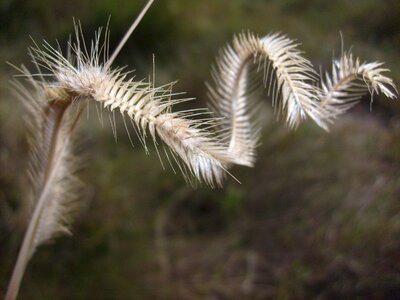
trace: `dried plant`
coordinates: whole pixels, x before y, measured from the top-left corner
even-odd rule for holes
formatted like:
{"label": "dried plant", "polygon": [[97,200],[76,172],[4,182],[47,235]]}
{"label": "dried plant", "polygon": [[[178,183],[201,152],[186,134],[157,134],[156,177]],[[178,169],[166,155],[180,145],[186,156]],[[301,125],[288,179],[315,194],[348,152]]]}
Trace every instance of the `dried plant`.
{"label": "dried plant", "polygon": [[374,93],[382,92],[393,99],[395,88],[390,78],[383,76],[379,63],[361,64],[349,54],[344,54],[340,60],[334,63],[332,75],[326,75],[326,81],[318,87],[318,77],[310,62],[302,56],[295,43],[284,35],[272,34],[260,39],[252,33],[243,33],[234,38],[232,46],[227,46],[222,52],[213,71],[213,84],[207,85],[215,116],[207,110],[172,111],[173,106],[189,99],[180,99],[178,94],[172,92],[173,83],[158,87],[148,80],[137,80],[121,68],[112,68],[112,63],[154,0],[150,0],[110,57],[108,47],[109,31],[98,30],[90,47],[86,47],[80,25],[75,25],[75,42],[68,44],[67,54],[45,42],[40,46],[36,45],[30,49],[31,58],[37,69],[33,74],[24,67],[19,69],[31,87],[16,82],[15,87],[30,113],[31,153],[29,173],[32,183],[32,214],[9,286],[6,300],[16,299],[25,268],[37,247],[58,235],[67,232],[71,217],[79,203],[77,188],[81,187],[75,175],[77,158],[73,154],[73,133],[81,113],[89,102],[95,102],[112,112],[119,110],[127,127],[126,117],[147,152],[146,139],[148,135],[161,159],[162,151],[169,163],[179,168],[189,182],[202,182],[212,187],[221,186],[229,168],[235,164],[250,166],[254,164],[256,147],[260,131],[255,123],[253,109],[249,97],[253,90],[262,84],[272,95],[272,103],[278,116],[283,116],[289,127],[295,127],[308,116],[324,129],[339,115],[351,107],[361,94],[367,91]]}
{"label": "dried plant", "polygon": [[308,116],[322,128],[328,130],[333,120],[357,103],[361,96],[369,92],[372,96],[381,92],[389,98],[395,98],[397,91],[392,79],[382,74],[390,70],[381,68],[382,63],[376,62],[360,64],[359,59],[354,59],[351,53],[344,53],[339,60],[333,62],[332,75],[326,74],[325,79],[318,79],[311,63],[303,57],[295,42],[284,36],[277,34],[269,34],[261,39],[251,32],[240,34],[234,37],[232,45],[228,45],[222,50],[212,71],[213,84],[207,84],[212,109],[223,118],[220,126],[227,132],[223,138],[227,145],[227,151],[236,158],[235,163],[247,166],[253,166],[255,159],[255,151],[260,131],[255,114],[255,103],[250,97],[253,91],[263,85],[272,97],[272,104],[278,117],[283,115],[289,127],[295,128],[304,119]]}
{"label": "dried plant", "polygon": [[[278,115],[285,115],[287,124],[291,127],[295,127],[308,115],[322,127],[323,114],[319,106],[317,89],[315,84],[317,76],[310,62],[302,56],[295,43],[288,38],[277,34],[268,35],[261,39],[251,33],[243,33],[234,38],[232,46],[228,45],[222,52],[212,72],[214,85],[208,84],[209,95],[211,100],[211,106],[216,113],[224,118],[221,127],[227,131],[228,152],[241,160],[236,162],[245,165],[252,166],[255,158],[254,149],[257,143],[260,130],[255,126],[254,117],[254,110],[248,96],[261,83],[272,93],[272,102]],[[261,72],[262,79],[260,83],[259,76],[250,76]],[[250,68],[256,66],[255,72]]]}
{"label": "dried plant", "polygon": [[396,98],[397,91],[392,79],[382,74],[390,70],[380,67],[384,64],[379,62],[365,63],[360,63],[359,58],[354,59],[352,53],[345,53],[337,60],[333,61],[332,68],[332,74],[325,73],[325,81],[321,79],[322,90],[320,96],[320,104],[326,112],[324,119],[329,123],[333,123],[334,119],[345,112],[352,107],[367,93],[371,93],[371,101],[374,94],[382,93],[387,97],[391,99]]}

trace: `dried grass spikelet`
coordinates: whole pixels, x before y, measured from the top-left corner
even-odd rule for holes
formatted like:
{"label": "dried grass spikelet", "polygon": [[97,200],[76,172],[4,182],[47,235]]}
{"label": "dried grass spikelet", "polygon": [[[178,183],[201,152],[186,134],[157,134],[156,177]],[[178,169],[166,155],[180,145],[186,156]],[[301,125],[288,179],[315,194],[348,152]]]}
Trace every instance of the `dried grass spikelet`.
{"label": "dried grass spikelet", "polygon": [[[317,76],[310,62],[302,56],[295,43],[287,37],[277,34],[270,34],[261,39],[252,33],[243,33],[234,37],[232,45],[226,46],[217,59],[216,66],[212,69],[213,84],[208,84],[208,89],[213,108],[223,119],[222,127],[227,133],[225,137],[229,153],[238,158],[235,163],[249,166],[253,165],[255,158],[255,149],[259,136],[259,131],[254,122],[254,106],[249,99],[249,94],[262,83],[268,89],[268,93],[272,95],[272,103],[278,116],[283,116],[290,127],[297,127],[301,120],[309,116],[321,126],[326,127],[323,118],[323,114],[318,103],[316,80]],[[261,74],[262,78],[256,77],[254,73]]]}
{"label": "dried grass spikelet", "polygon": [[227,145],[227,151],[236,158],[235,163],[243,165],[252,166],[255,160],[255,149],[260,133],[255,116],[255,102],[250,99],[252,92],[262,84],[272,96],[272,104],[278,116],[283,115],[289,127],[297,127],[300,122],[308,116],[326,131],[336,117],[343,113],[357,102],[361,96],[368,92],[372,95],[382,92],[389,98],[394,98],[397,91],[392,79],[386,77],[382,73],[389,70],[381,68],[382,63],[375,62],[362,64],[349,53],[345,53],[339,60],[334,62],[333,66],[332,75],[326,74],[326,80],[320,83],[321,87],[311,63],[302,56],[295,43],[287,37],[276,34],[271,34],[259,39],[254,33],[243,33],[234,37],[232,45],[228,45],[222,50],[212,71],[213,84],[207,84],[212,109],[223,118],[221,126],[225,133],[222,137]]}
{"label": "dried grass spikelet", "polygon": [[[173,99],[176,95],[171,92],[172,84],[156,87],[150,82],[142,80],[137,82],[134,78],[129,78],[129,72],[124,72],[120,69],[112,70],[107,60],[101,61],[102,54],[107,53],[107,41],[100,43],[101,31],[96,36],[89,54],[81,38],[77,33],[76,43],[70,46],[71,57],[64,57],[62,52],[46,43],[41,47],[32,48],[33,58],[36,62],[50,71],[58,87],[76,99],[88,98],[102,104],[111,111],[117,110],[123,115],[128,116],[135,130],[146,149],[146,137],[148,132],[154,144],[158,148],[158,138],[167,145],[164,149],[169,162],[176,162],[178,167],[190,182],[193,175],[198,181],[206,183],[210,186],[221,185],[227,168],[233,161],[232,157],[228,155],[223,144],[218,141],[211,131],[205,129],[213,126],[216,121],[209,116],[206,110],[200,113],[196,110],[183,112],[172,112],[173,105],[188,100],[184,99]],[[202,119],[193,119],[192,117],[202,114],[206,116]],[[77,26],[76,32],[81,31]]]}
{"label": "dried grass spikelet", "polygon": [[346,52],[337,60],[333,61],[331,74],[326,73],[325,78],[321,78],[321,85],[320,104],[325,113],[324,119],[329,123],[333,123],[336,118],[358,103],[362,96],[367,93],[371,94],[371,101],[374,94],[382,93],[387,97],[391,99],[396,98],[397,90],[395,85],[392,79],[382,74],[391,70],[380,67],[384,64],[380,62],[364,63],[360,63],[359,58],[354,58],[350,52]]}
{"label": "dried grass spikelet", "polygon": [[[46,89],[36,86],[36,92],[30,92],[31,99],[24,99],[24,103],[30,107],[31,121],[28,125],[31,133],[29,176],[32,188],[31,197],[32,202],[38,204],[42,201],[47,206],[43,211],[45,216],[38,221],[37,232],[34,241],[35,245],[32,250],[38,245],[62,233],[69,233],[68,228],[71,216],[78,206],[77,200],[81,184],[75,175],[80,165],[79,158],[73,155],[74,137],[71,133],[76,125],[80,112],[69,110],[70,102],[64,98],[65,95],[62,90]],[[42,101],[47,96],[48,102]],[[47,95],[42,95],[44,91]]]}
{"label": "dried grass spikelet", "polygon": [[61,234],[69,233],[69,224],[80,203],[79,198],[81,185],[75,174],[80,163],[72,150],[74,142],[71,133],[75,126],[80,113],[69,109],[71,102],[68,94],[60,88],[43,85],[44,81],[36,81],[27,70],[23,69],[27,81],[31,83],[31,89],[27,89],[24,85],[17,81],[13,82],[19,97],[27,109],[29,115],[27,119],[30,140],[30,163],[28,172],[31,183],[31,190],[29,196],[30,203],[33,208],[31,218],[17,260],[6,296],[7,300],[16,298],[25,268],[38,246]]}
{"label": "dried grass spikelet", "polygon": [[[95,102],[113,112],[118,111],[128,119],[142,144],[147,151],[146,139],[150,138],[161,160],[160,146],[171,166],[176,164],[190,183],[194,179],[212,187],[221,185],[229,167],[235,164],[253,166],[255,158],[255,148],[260,134],[254,120],[254,108],[248,98],[252,91],[262,83],[272,95],[272,103],[278,116],[283,116],[289,127],[295,127],[308,116],[324,129],[340,114],[347,110],[364,91],[382,92],[390,98],[394,97],[395,86],[391,80],[383,75],[379,63],[361,64],[350,55],[344,55],[339,62],[334,64],[332,76],[327,75],[321,90],[317,85],[316,74],[308,60],[302,57],[295,43],[287,37],[275,34],[260,38],[251,33],[243,33],[234,38],[233,44],[223,50],[212,73],[214,82],[208,89],[213,108],[221,118],[213,118],[208,110],[173,111],[173,105],[189,100],[181,99],[172,92],[173,83],[157,87],[149,80],[137,80],[121,68],[112,68],[113,61],[140,20],[153,1],[149,0],[146,6],[110,57],[108,46],[109,33],[106,28],[104,38],[99,30],[89,48],[84,42],[81,27],[76,25],[76,38],[74,43],[70,42],[65,56],[59,48],[54,48],[45,41],[41,47],[36,45],[29,50],[38,73],[32,74],[22,66],[21,73],[34,89],[27,90],[21,83],[14,83],[31,115],[30,120],[32,146],[30,172],[33,188],[32,197],[35,207],[23,242],[6,297],[7,300],[15,300],[25,267],[37,247],[61,233],[68,232],[69,219],[76,207],[79,184],[74,174],[77,164],[71,149],[74,129],[80,114],[86,103]],[[75,114],[71,108],[75,103],[82,105]],[[257,78],[255,74],[261,75],[261,80]]]}
{"label": "dried grass spikelet", "polygon": [[[31,59],[38,69],[34,75],[23,66],[20,70],[22,75],[34,87],[28,90],[23,84],[16,82],[15,85],[28,109],[32,144],[30,175],[33,187],[32,200],[34,208],[8,289],[6,299],[11,300],[16,298],[25,268],[36,248],[61,233],[68,232],[68,226],[71,214],[75,207],[78,184],[73,172],[77,165],[71,150],[73,129],[86,102],[96,102],[112,111],[117,110],[128,117],[138,136],[147,150],[146,137],[148,134],[157,149],[160,140],[166,145],[163,149],[170,163],[175,162],[190,182],[192,177],[213,187],[221,185],[226,173],[226,168],[234,162],[230,155],[226,153],[225,147],[209,129],[215,126],[216,119],[210,118],[207,111],[172,112],[173,105],[188,100],[182,99],[173,99],[177,96],[171,92],[172,84],[159,87],[145,80],[137,81],[121,69],[111,69],[112,63],[128,37],[152,2],[150,0],[140,16],[132,25],[112,56],[108,58],[108,40],[109,34],[107,30],[101,43],[101,30],[98,31],[89,49],[84,42],[80,25],[76,25],[76,40],[68,45],[67,56],[59,48],[54,48],[45,41],[42,46],[36,45],[30,49]],[[82,105],[76,114],[71,108],[75,103]],[[191,119],[200,114],[204,115],[202,119]]]}

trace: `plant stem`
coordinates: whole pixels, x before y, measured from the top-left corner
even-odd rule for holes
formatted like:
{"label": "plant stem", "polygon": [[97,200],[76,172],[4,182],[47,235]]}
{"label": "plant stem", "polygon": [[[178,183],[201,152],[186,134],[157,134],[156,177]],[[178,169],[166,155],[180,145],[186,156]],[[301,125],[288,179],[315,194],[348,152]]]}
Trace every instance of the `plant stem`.
{"label": "plant stem", "polygon": [[36,234],[43,211],[46,206],[46,195],[50,187],[51,178],[54,171],[54,163],[56,156],[57,144],[62,123],[65,112],[71,102],[63,100],[65,101],[52,101],[46,108],[43,123],[44,131],[46,126],[51,126],[49,139],[49,148],[46,154],[47,159],[44,171],[43,186],[41,190],[38,194],[38,199],[21,247],[6,294],[5,300],[14,300],[17,298],[22,278],[29,260],[34,252]]}
{"label": "plant stem", "polygon": [[115,50],[114,51],[112,55],[106,63],[105,66],[106,68],[110,67],[112,63],[115,59],[116,57],[119,53],[134,30],[138,25],[154,1],[155,0],[149,0],[139,15],[131,25],[127,32],[125,34]]}

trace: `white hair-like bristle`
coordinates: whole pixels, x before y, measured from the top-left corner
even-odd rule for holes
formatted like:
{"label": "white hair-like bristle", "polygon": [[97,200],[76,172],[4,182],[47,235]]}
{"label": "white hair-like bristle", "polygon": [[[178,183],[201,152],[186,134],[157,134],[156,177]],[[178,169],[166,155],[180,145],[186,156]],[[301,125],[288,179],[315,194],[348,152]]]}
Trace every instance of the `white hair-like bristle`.
{"label": "white hair-like bristle", "polygon": [[391,99],[396,98],[397,90],[392,79],[382,74],[390,69],[380,67],[384,64],[380,62],[364,63],[360,63],[359,58],[354,58],[351,53],[345,53],[337,60],[333,61],[331,74],[325,73],[325,80],[321,79],[321,84],[322,90],[320,96],[320,104],[324,112],[324,117],[326,122],[333,123],[336,118],[358,103],[361,97],[367,93],[371,93],[371,99],[374,94],[382,93],[387,97]]}
{"label": "white hair-like bristle", "polygon": [[[317,89],[315,84],[316,76],[311,63],[302,56],[295,43],[287,37],[277,34],[270,34],[261,39],[252,33],[243,33],[234,37],[233,43],[223,49],[212,72],[213,84],[207,84],[213,110],[222,118],[222,128],[225,132],[225,140],[228,145],[228,152],[237,158],[235,162],[242,165],[253,166],[255,158],[255,150],[259,137],[259,130],[254,122],[254,103],[248,98],[253,88],[263,84],[272,96],[272,103],[278,115],[283,115],[289,127],[297,127],[301,120],[309,116],[321,126],[326,125],[321,122],[323,117],[318,104]],[[261,83],[258,77],[252,78],[251,73],[251,66],[256,66],[256,72],[262,75]]]}

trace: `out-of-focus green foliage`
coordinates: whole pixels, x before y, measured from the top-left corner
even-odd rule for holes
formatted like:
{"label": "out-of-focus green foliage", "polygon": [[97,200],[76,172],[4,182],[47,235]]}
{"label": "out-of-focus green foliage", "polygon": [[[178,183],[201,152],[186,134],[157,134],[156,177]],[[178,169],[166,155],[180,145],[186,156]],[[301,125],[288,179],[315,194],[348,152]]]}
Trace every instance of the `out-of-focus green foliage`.
{"label": "out-of-focus green foliage", "polygon": [[[118,144],[114,142],[110,126],[100,127],[95,110],[92,106],[89,121],[82,120],[80,151],[89,158],[81,174],[86,187],[87,204],[73,226],[73,237],[57,239],[54,244],[40,249],[32,261],[22,284],[21,299],[317,299],[394,299],[400,295],[399,261],[400,129],[398,103],[377,98],[370,113],[368,98],[338,121],[328,135],[307,121],[295,132],[291,132],[273,118],[269,109],[262,107],[265,127],[256,165],[254,169],[237,168],[232,171],[242,184],[230,179],[223,190],[195,189],[186,186],[182,177],[168,169],[163,171],[155,153],[147,157],[137,140],[132,149],[121,119],[118,124]],[[209,70],[218,49],[231,39],[234,33],[249,29],[263,35],[271,31],[279,31],[298,39],[306,53],[315,65],[330,66],[333,49],[336,54],[341,52],[340,30],[344,37],[345,48],[352,46],[355,53],[367,61],[380,60],[386,62],[396,83],[400,82],[400,2],[395,0],[324,1],[314,0],[157,0],[115,63],[137,69],[136,76],[145,79],[152,71],[152,54],[156,57],[157,83],[180,80],[175,89],[199,100],[190,104],[203,106],[206,100],[204,81],[209,78]],[[80,20],[88,41],[98,26],[105,26],[110,15],[111,50],[146,1],[113,0],[88,1],[2,0],[0,4],[0,57],[5,61],[29,63],[26,53],[30,34],[37,42],[44,38],[51,43],[57,38],[62,45],[73,30],[72,16]],[[8,81],[16,71],[2,63],[0,78],[0,298],[5,289],[26,222],[21,208],[26,182],[23,176],[26,166],[28,149],[23,124],[23,110],[10,92]]]}

